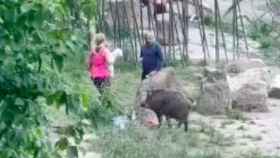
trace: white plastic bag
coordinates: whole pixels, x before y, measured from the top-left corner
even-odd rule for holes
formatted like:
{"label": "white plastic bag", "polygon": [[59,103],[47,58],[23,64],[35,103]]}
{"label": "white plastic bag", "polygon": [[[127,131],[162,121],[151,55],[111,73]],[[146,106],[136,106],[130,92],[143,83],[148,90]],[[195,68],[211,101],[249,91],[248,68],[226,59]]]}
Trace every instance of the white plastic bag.
{"label": "white plastic bag", "polygon": [[112,51],[112,53],[108,56],[110,57],[109,61],[110,59],[109,66],[109,70],[111,74],[111,77],[114,77],[114,64],[117,58],[119,58],[123,56],[123,52],[122,49],[118,48],[116,48],[116,49]]}

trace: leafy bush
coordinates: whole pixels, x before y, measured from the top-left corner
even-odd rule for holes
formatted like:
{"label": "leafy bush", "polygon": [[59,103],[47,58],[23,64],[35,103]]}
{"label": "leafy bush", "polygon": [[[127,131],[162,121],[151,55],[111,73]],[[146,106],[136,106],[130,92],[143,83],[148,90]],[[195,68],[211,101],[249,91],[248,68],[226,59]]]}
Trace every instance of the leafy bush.
{"label": "leafy bush", "polygon": [[245,121],[248,120],[248,119],[243,112],[239,110],[231,109],[232,110],[227,110],[226,114],[228,118],[232,119],[237,120]]}
{"label": "leafy bush", "polygon": [[209,16],[205,16],[203,19],[204,24],[208,26],[214,26],[215,23],[213,18],[215,17]]}
{"label": "leafy bush", "polygon": [[99,101],[93,100],[91,100],[95,102],[92,102],[86,114],[86,117],[92,120],[93,123],[97,128],[101,126],[111,124],[112,120],[113,117],[119,115],[122,111],[118,108],[120,107],[119,105],[114,98],[115,98],[109,90],[107,90],[103,95],[99,97]]}
{"label": "leafy bush", "polygon": [[65,107],[76,107],[77,102],[80,106],[81,95],[77,93],[73,93],[65,88],[58,72],[62,70],[65,58],[70,52],[74,52],[81,47],[74,37],[69,23],[70,19],[67,8],[61,1],[51,0],[36,0],[32,1],[16,0],[12,1],[8,0],[0,0],[0,102],[0,158],[40,158],[55,157],[55,154],[50,145],[46,136],[46,126],[48,122],[48,117],[45,111],[48,105],[68,105]]}
{"label": "leafy bush", "polygon": [[268,48],[272,46],[273,41],[269,34],[271,34],[273,30],[272,26],[265,23],[255,22],[257,23],[252,24],[249,34],[249,35],[252,39],[257,41],[260,42],[261,45],[260,48]]}

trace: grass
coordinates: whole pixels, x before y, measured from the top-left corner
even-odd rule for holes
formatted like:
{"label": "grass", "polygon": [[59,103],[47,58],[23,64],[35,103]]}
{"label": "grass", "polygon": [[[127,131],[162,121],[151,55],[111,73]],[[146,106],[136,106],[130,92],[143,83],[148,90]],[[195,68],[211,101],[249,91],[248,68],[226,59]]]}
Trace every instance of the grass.
{"label": "grass", "polygon": [[96,143],[97,148],[99,148],[99,151],[103,153],[104,157],[109,158],[145,158],[149,157],[156,158],[167,158],[172,157],[179,158],[183,157],[198,158],[210,158],[208,157],[218,158],[222,156],[217,147],[218,146],[213,145],[209,146],[208,144],[209,138],[206,142],[201,135],[203,134],[191,130],[187,133],[184,132],[183,129],[174,128],[168,128],[167,125],[163,125],[160,129],[150,130],[143,127],[137,127],[133,126],[125,131],[122,131],[118,133],[112,133],[111,130],[103,132],[100,139]]}
{"label": "grass", "polygon": [[[159,129],[148,129],[139,125],[131,124],[129,128],[125,130],[117,131],[112,128],[107,128],[96,132],[99,138],[93,141],[93,147],[96,152],[101,153],[103,157],[110,158],[167,158],[171,157],[178,158],[249,158],[247,157],[256,158],[273,158],[275,157],[265,155],[259,151],[250,149],[240,148],[241,152],[236,152],[236,148],[232,145],[235,145],[234,141],[234,137],[227,137],[218,131],[213,129],[211,126],[204,126],[205,131],[199,131],[192,128],[186,133],[183,129],[177,128],[169,128],[165,122]],[[254,141],[259,141],[256,137]],[[204,132],[208,130],[212,132]]]}
{"label": "grass", "polygon": [[[94,129],[94,133],[99,137],[92,142],[93,150],[102,154],[102,157],[109,158],[167,158],[171,157],[178,158],[231,158],[235,155],[228,154],[230,149],[234,144],[233,140],[217,130],[210,125],[202,122],[197,123],[200,128],[196,129],[191,127],[187,134],[182,128],[168,128],[166,124],[164,124],[158,129],[151,130],[141,126],[131,125],[127,130],[121,131],[116,131],[111,124],[110,119],[102,128]],[[133,109],[135,96],[137,88],[140,82],[140,71],[139,67],[121,64],[114,69],[116,70],[115,77],[112,82],[111,90],[115,105],[121,110],[124,115],[129,115]],[[77,68],[75,65],[70,63],[62,76],[65,81],[65,89],[74,90],[78,93],[84,93],[90,96],[92,100],[96,100],[98,98],[98,94],[89,78],[84,65],[80,64]],[[176,73],[179,79],[183,80],[184,84],[190,89],[191,96],[196,97],[199,93],[199,81],[197,75],[202,71],[202,67],[190,65],[186,67],[178,66],[175,67]],[[229,118],[240,120],[244,120],[244,116],[239,112],[231,111],[228,115]],[[97,107],[97,103],[91,102],[90,107]],[[108,114],[105,111],[97,113],[103,116]],[[242,155],[237,157],[245,158],[248,154],[246,156]],[[89,115],[95,115],[95,113],[89,113]],[[265,158],[262,154],[260,158]]]}
{"label": "grass", "polygon": [[225,128],[230,125],[234,124],[234,121],[232,120],[226,120],[221,123],[221,128]]}
{"label": "grass", "polygon": [[249,139],[253,141],[261,141],[262,139],[263,138],[259,135],[251,135],[247,134],[249,135],[244,135],[243,138]]}
{"label": "grass", "polygon": [[[102,153],[102,156],[108,158],[145,158],[149,157],[154,158],[167,158],[171,157],[178,158],[218,158],[223,157],[227,158],[238,157],[245,157],[251,154],[240,155],[240,153],[228,154],[234,152],[232,148],[235,145],[234,138],[226,136],[210,125],[202,122],[198,123],[199,129],[190,128],[190,129],[186,134],[183,129],[173,128],[169,128],[164,124],[158,129],[151,130],[140,126],[132,126],[126,130],[117,132],[110,126],[101,130],[96,131],[99,138],[94,143],[94,148],[97,152]],[[116,73],[117,75],[112,86],[115,96],[125,112],[128,113],[132,110],[133,106],[135,93],[140,80],[140,70],[125,66],[123,67],[119,67],[120,73]],[[198,95],[198,88],[199,82],[195,74],[201,72],[201,68],[192,66],[185,68],[178,66],[176,68],[177,77],[181,79],[190,87],[194,87],[192,90],[192,95]],[[247,119],[242,112],[236,111],[229,111],[228,116],[230,119],[246,121]],[[261,158],[265,157],[264,155],[260,155]]]}
{"label": "grass", "polygon": [[247,120],[248,120],[248,119],[242,111],[234,109],[229,109],[231,110],[227,110],[226,115],[229,119],[238,120],[243,121],[243,122]]}

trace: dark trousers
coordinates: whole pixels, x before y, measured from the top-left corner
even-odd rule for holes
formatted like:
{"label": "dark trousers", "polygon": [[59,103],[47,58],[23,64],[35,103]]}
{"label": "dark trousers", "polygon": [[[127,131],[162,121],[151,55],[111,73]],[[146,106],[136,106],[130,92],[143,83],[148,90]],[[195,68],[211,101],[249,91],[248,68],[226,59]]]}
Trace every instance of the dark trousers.
{"label": "dark trousers", "polygon": [[101,95],[102,94],[103,94],[105,88],[106,88],[110,87],[111,83],[110,84],[110,79],[108,78],[97,78],[99,77],[92,79],[94,84]]}
{"label": "dark trousers", "polygon": [[102,105],[106,106],[107,107],[112,107],[112,104],[110,98],[111,100],[110,96],[108,96],[109,94],[103,92],[107,92],[105,90],[110,87],[111,83],[109,78],[95,78],[93,79],[92,79],[94,84],[101,95],[99,98],[102,103]]}
{"label": "dark trousers", "polygon": [[143,71],[141,77],[142,80],[144,80],[148,77],[146,76],[151,72],[147,72]]}

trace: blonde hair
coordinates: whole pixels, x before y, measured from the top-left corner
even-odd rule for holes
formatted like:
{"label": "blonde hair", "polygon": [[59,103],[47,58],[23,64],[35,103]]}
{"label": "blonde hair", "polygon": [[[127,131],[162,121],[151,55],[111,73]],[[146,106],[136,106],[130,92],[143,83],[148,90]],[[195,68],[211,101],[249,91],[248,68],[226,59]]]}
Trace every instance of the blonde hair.
{"label": "blonde hair", "polygon": [[97,47],[101,47],[100,46],[106,39],[106,37],[104,33],[97,33],[95,36],[95,43]]}
{"label": "blonde hair", "polygon": [[155,37],[153,33],[154,32],[149,31],[145,31],[147,32],[144,32],[144,37],[145,41],[151,43],[149,42],[154,42],[155,41]]}

